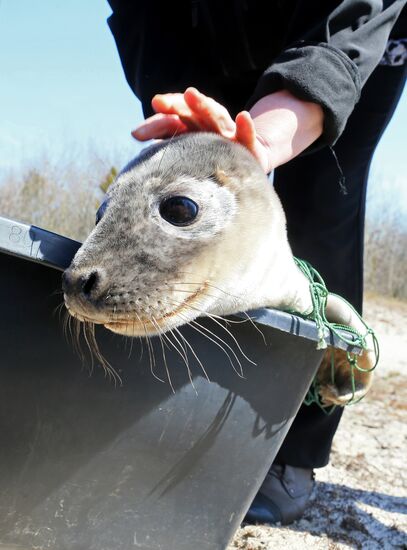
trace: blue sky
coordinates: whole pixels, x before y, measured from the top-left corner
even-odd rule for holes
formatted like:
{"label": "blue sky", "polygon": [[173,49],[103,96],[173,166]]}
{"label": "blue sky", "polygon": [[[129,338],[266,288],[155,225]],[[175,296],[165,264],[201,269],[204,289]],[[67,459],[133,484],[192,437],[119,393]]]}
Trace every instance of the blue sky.
{"label": "blue sky", "polygon": [[76,148],[93,144],[97,148],[103,150],[112,146],[118,149],[128,149],[130,154],[135,146],[129,131],[142,117],[139,103],[128,87],[123,75],[113,39],[106,23],[110,8],[105,0],[0,0],[0,170],[44,153],[57,156],[63,148],[75,144]]}
{"label": "blue sky", "polygon": [[[89,146],[102,153],[113,150],[121,162],[137,152],[138,146],[130,136],[130,131],[142,118],[140,107],[125,81],[113,39],[106,23],[110,8],[105,0],[0,0],[0,176],[11,168],[18,168],[45,153],[49,158],[57,158],[65,149],[86,150]],[[388,181],[406,179],[405,151],[407,119],[406,91],[396,113],[377,150],[372,169],[373,178]]]}

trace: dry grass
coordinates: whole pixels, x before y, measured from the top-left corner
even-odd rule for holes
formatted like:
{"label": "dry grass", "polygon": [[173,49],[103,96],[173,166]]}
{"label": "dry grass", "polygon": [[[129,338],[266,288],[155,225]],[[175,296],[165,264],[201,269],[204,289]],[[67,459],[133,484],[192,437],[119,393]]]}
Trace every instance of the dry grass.
{"label": "dry grass", "polygon": [[369,291],[397,298],[407,299],[407,235],[406,202],[407,196],[405,189],[405,182],[402,178],[395,181],[387,181],[378,176],[368,188],[365,239],[365,288]]}
{"label": "dry grass", "polygon": [[384,220],[380,223],[369,220],[366,227],[365,240],[365,287],[370,291],[398,298],[407,299],[407,228],[401,224],[401,221],[397,219],[391,220]]}

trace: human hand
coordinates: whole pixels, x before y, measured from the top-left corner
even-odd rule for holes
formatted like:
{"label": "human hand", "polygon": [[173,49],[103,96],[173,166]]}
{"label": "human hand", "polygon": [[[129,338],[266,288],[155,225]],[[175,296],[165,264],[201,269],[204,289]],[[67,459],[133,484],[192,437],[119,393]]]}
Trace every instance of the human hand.
{"label": "human hand", "polygon": [[152,139],[169,138],[177,134],[194,131],[208,131],[217,133],[230,140],[242,144],[254,155],[266,173],[297,156],[321,135],[323,128],[323,110],[319,105],[299,99],[286,90],[282,90],[264,97],[257,102],[249,112],[241,111],[233,120],[226,108],[193,88],[189,88],[183,93],[172,93],[153,96],[152,105],[156,114],[145,120],[132,134],[137,140],[144,141]]}
{"label": "human hand", "polygon": [[132,132],[133,137],[141,141],[153,139],[167,138],[187,132],[200,131],[214,132],[232,141],[242,144],[254,155],[266,172],[270,171],[268,146],[257,132],[253,120],[247,111],[239,112],[234,121],[226,108],[213,99],[206,96],[190,86],[184,93],[157,94],[152,101],[152,106],[157,113],[144,121],[137,129]]}

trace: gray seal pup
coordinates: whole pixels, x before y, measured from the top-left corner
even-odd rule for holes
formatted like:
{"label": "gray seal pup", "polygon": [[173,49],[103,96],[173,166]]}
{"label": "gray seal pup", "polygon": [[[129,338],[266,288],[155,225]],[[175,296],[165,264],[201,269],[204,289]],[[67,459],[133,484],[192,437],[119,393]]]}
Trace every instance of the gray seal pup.
{"label": "gray seal pup", "polygon": [[[270,182],[251,153],[241,146],[215,134],[191,133],[152,145],[123,169],[109,190],[97,214],[97,224],[77,253],[63,276],[64,299],[68,311],[79,320],[103,325],[111,331],[128,336],[147,336],[159,334],[190,322],[202,315],[226,315],[262,307],[268,307],[304,313],[312,311],[309,281],[296,265],[287,238],[285,215],[279,199]],[[337,368],[341,371],[340,384],[332,384],[330,374],[330,353],[318,373],[322,388],[320,393],[325,404],[344,404],[365,394],[371,382],[371,374],[360,370],[355,371],[356,387],[352,387],[345,352],[335,351]],[[328,295],[327,316],[329,320],[348,325],[363,333],[366,329],[352,308],[335,295]],[[366,369],[373,365],[373,351],[365,351],[360,360]]]}

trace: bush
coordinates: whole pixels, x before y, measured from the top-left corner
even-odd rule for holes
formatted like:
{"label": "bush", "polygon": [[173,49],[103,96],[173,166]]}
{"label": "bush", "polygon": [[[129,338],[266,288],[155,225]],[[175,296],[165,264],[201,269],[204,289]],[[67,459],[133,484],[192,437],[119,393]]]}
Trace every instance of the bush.
{"label": "bush", "polygon": [[29,168],[19,176],[11,175],[0,186],[0,214],[30,224],[35,225],[78,240],[84,240],[91,230],[95,222],[95,213],[105,192],[117,175],[116,167],[110,167],[106,172],[106,167],[100,165],[97,171],[93,165],[91,169],[84,171],[72,166],[62,171],[48,164],[44,164],[41,168]]}
{"label": "bush", "polygon": [[380,177],[376,177],[369,188],[367,204],[368,203],[365,233],[365,288],[370,291],[402,299],[407,299],[407,221],[402,209],[406,199],[405,181],[399,180],[389,182]]}

